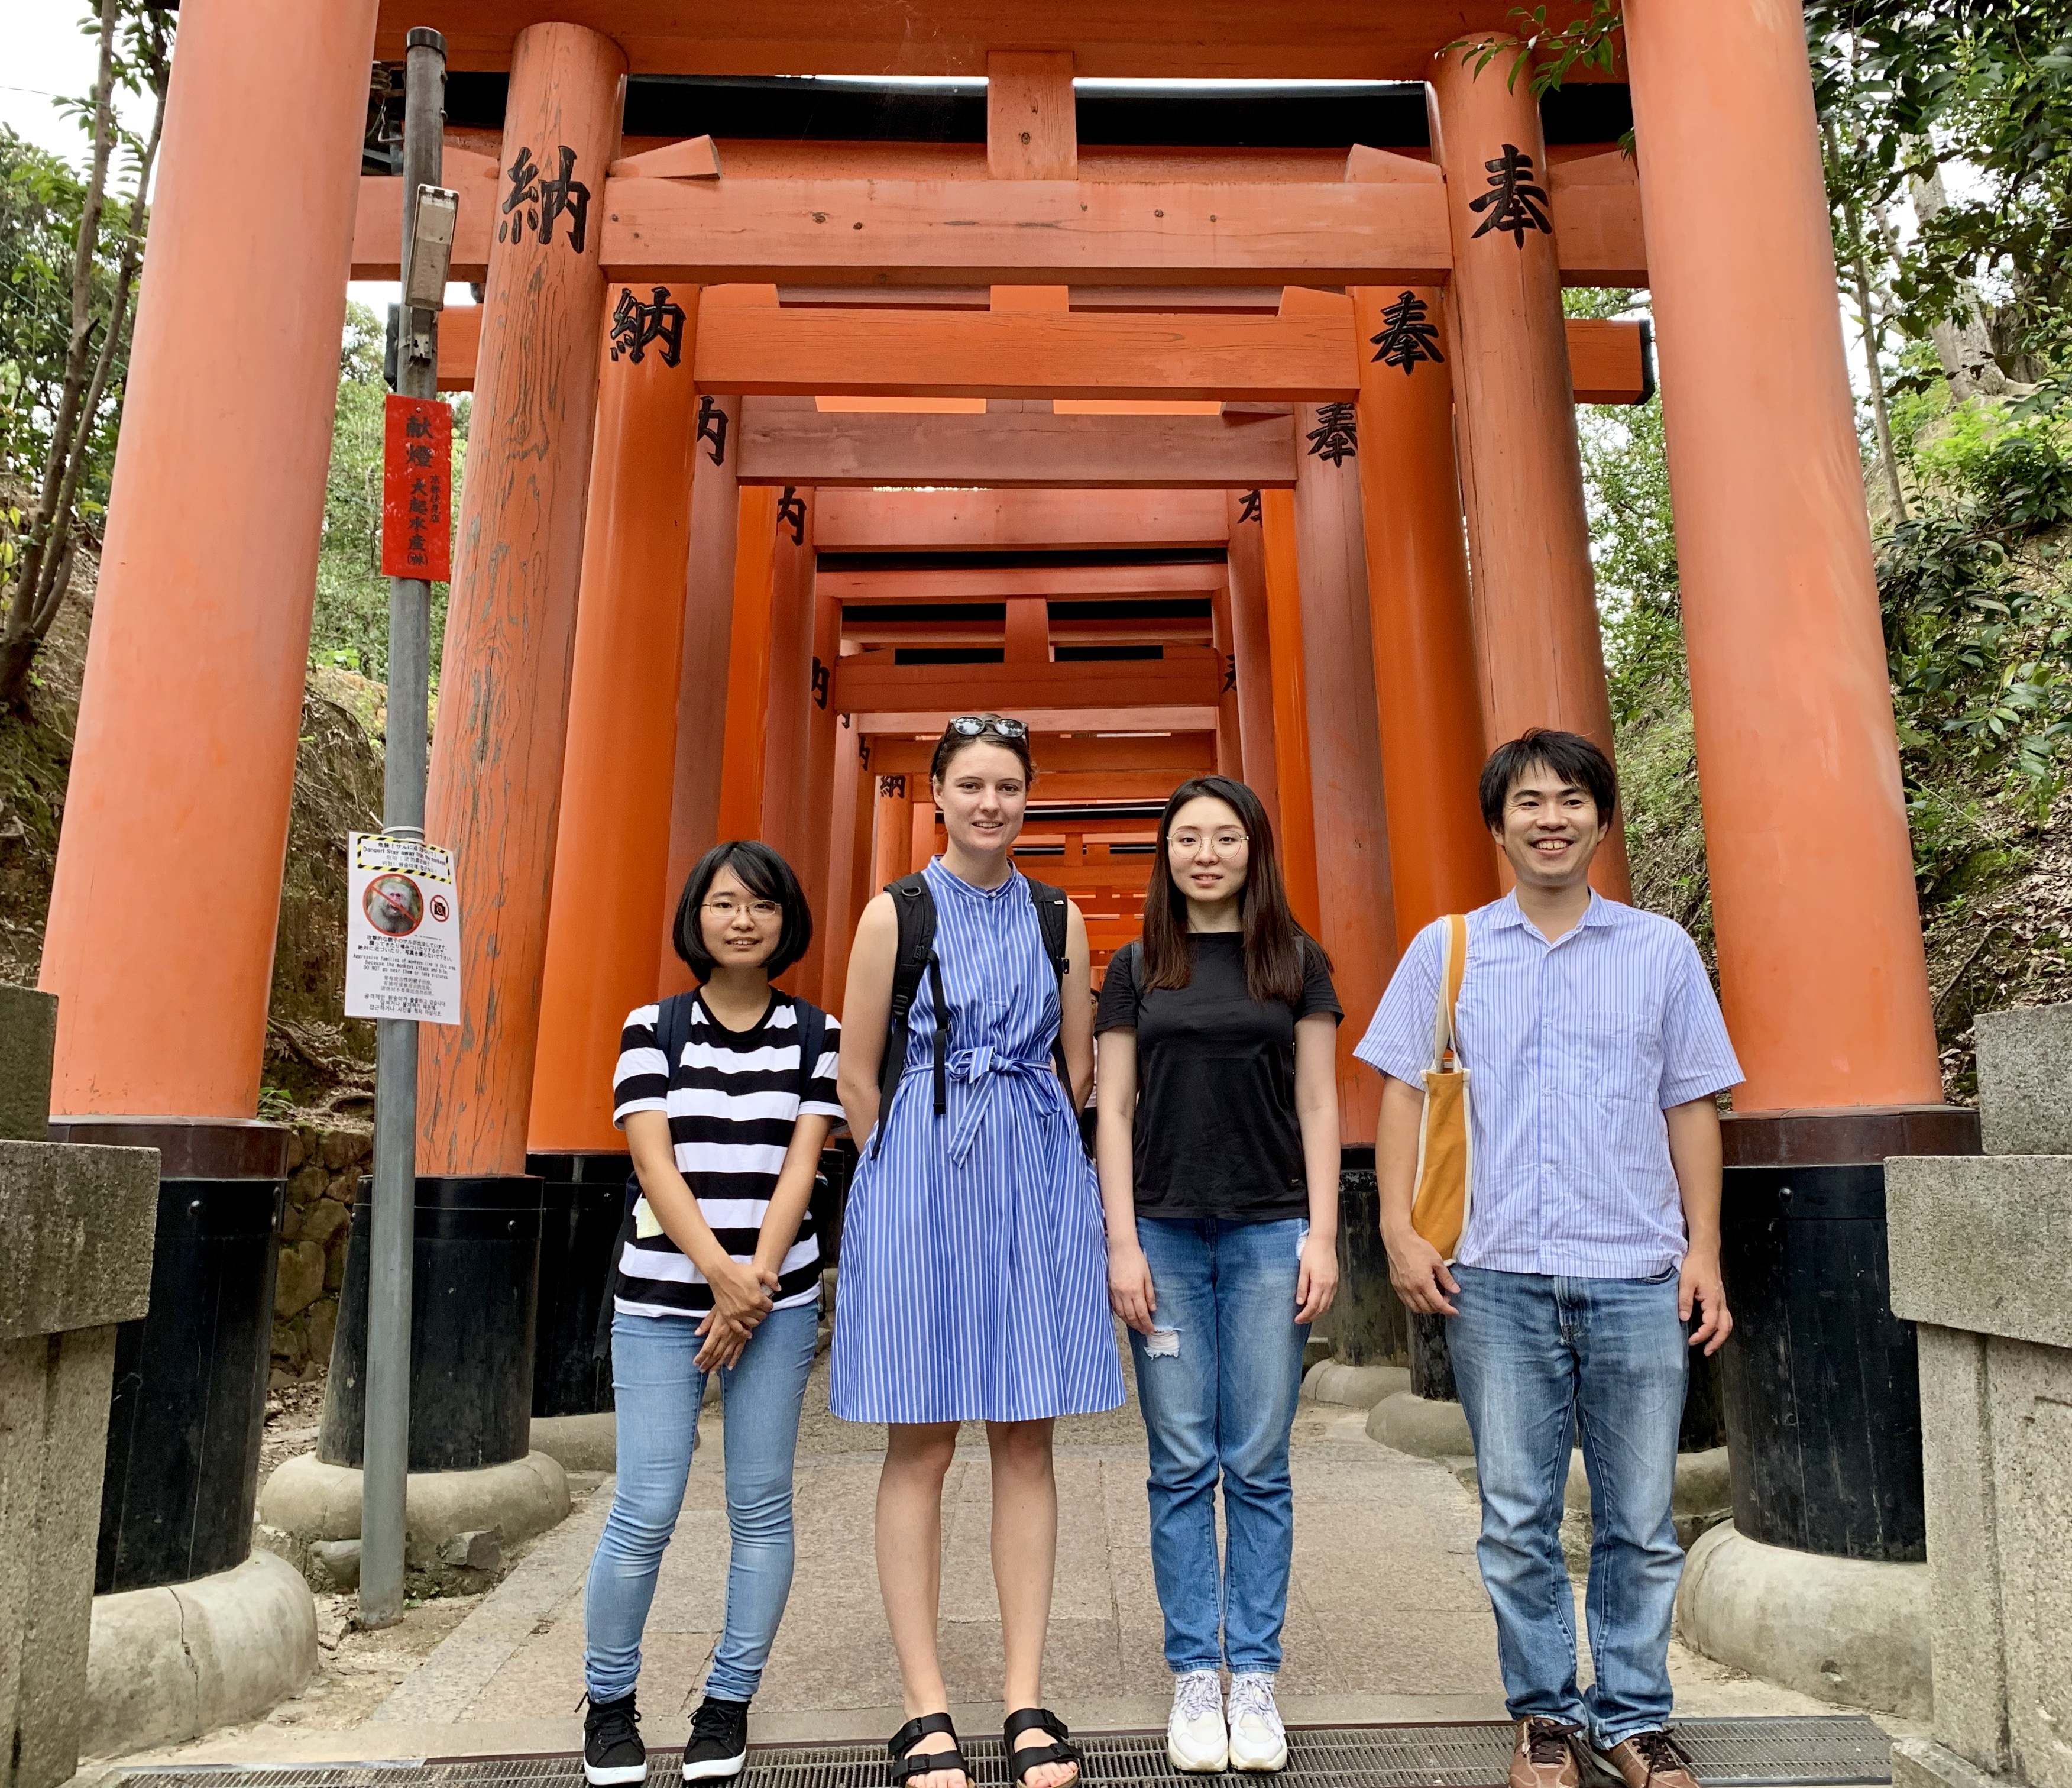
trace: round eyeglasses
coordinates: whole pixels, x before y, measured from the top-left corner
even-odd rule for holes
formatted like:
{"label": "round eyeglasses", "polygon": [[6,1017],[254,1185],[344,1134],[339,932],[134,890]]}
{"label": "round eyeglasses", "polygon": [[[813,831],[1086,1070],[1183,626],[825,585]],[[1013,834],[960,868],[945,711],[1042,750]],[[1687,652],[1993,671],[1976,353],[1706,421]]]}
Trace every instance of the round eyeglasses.
{"label": "round eyeglasses", "polygon": [[1026,739],[1029,729],[1025,723],[1018,719],[998,716],[965,715],[955,717],[948,723],[948,730],[965,738],[978,738],[989,732],[1004,739]]}
{"label": "round eyeglasses", "polygon": [[722,920],[722,923],[730,923],[737,916],[745,913],[758,923],[771,922],[781,917],[783,910],[779,902],[767,900],[754,900],[743,903],[726,896],[704,902],[704,909]]}
{"label": "round eyeglasses", "polygon": [[1190,854],[1198,851],[1206,842],[1216,855],[1227,857],[1233,855],[1249,844],[1248,834],[1232,829],[1222,829],[1207,835],[1186,830],[1169,834],[1169,846],[1174,850]]}

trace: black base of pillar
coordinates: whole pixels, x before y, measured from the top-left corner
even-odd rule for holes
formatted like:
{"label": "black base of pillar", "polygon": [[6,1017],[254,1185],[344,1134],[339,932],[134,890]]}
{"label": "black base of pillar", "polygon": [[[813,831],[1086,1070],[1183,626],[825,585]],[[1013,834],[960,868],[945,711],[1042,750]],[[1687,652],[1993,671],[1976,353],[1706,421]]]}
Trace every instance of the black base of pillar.
{"label": "black base of pillar", "polygon": [[837,1267],[847,1194],[858,1162],[858,1151],[853,1142],[845,1137],[823,1149],[820,1166],[820,1177],[812,1201],[812,1211],[820,1244],[822,1269]]}
{"label": "black base of pillar", "polygon": [[1338,1250],[1340,1280],[1338,1298],[1330,1319],[1334,1326],[1334,1356],[1350,1366],[1405,1366],[1411,1357],[1408,1316],[1390,1280],[1388,1257],[1379,1234],[1379,1198],[1372,1147],[1343,1148],[1339,1184]]}
{"label": "black base of pillar", "polygon": [[270,1359],[273,1297],[289,1131],[281,1127],[229,1121],[61,1118],[50,1125],[52,1142],[158,1148],[161,1172],[148,1314],[118,1325],[94,1585],[96,1594],[179,1583],[235,1568],[249,1556]]}
{"label": "black base of pillar", "polygon": [[1749,1539],[1815,1553],[1875,1561],[1919,1562],[1926,1553],[1918,1362],[1914,1329],[1892,1313],[1887,1261],[1884,1161],[1889,1156],[1979,1152],[1977,1114],[1942,1106],[1827,1113],[1757,1114],[1725,1120],[1722,1268],[1737,1330],[1721,1356],[1735,1525]]}
{"label": "black base of pillar", "polygon": [[[421,1177],[417,1181],[413,1266],[409,1469],[415,1473],[471,1469],[522,1458],[528,1450],[542,1207],[542,1181],[526,1176]],[[327,1463],[357,1468],[363,1461],[371,1181],[365,1177],[355,1208],[317,1454]]]}
{"label": "black base of pillar", "polygon": [[624,1152],[581,1151],[528,1156],[527,1171],[544,1183],[531,1414],[535,1417],[595,1413],[615,1408],[607,1322],[601,1357],[598,1346],[601,1314],[609,1289],[615,1244],[624,1222],[626,1184],[631,1171],[630,1156]]}

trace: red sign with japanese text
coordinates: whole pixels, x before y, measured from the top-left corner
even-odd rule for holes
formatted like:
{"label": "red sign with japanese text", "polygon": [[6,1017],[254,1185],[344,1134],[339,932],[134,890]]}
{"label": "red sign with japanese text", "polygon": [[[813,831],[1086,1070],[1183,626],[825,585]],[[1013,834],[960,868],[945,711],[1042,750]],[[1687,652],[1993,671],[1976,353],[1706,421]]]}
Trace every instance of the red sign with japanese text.
{"label": "red sign with japanese text", "polygon": [[444,401],[391,395],[385,403],[381,572],[389,576],[439,582],[450,579],[451,410]]}

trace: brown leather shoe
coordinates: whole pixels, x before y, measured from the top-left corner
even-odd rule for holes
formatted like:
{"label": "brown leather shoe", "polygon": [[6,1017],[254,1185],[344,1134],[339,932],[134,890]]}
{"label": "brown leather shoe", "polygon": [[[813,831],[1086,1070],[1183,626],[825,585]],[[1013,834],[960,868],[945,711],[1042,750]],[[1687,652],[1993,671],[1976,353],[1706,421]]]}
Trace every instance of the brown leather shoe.
{"label": "brown leather shoe", "polygon": [[1519,1722],[1515,1745],[1508,1773],[1509,1788],[1580,1788],[1581,1768],[1577,1750],[1580,1728],[1575,1725],[1540,1716],[1531,1716]]}
{"label": "brown leather shoe", "polygon": [[1689,1757],[1667,1731],[1658,1730],[1635,1734],[1606,1751],[1597,1751],[1596,1757],[1618,1773],[1628,1788],[1699,1788]]}

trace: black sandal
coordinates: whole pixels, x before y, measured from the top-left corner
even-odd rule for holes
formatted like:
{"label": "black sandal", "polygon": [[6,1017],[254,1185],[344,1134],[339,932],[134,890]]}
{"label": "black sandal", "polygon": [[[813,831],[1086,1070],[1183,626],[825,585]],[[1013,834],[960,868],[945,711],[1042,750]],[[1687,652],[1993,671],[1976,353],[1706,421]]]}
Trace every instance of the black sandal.
{"label": "black sandal", "polygon": [[[1071,1764],[1079,1773],[1066,1788],[1075,1788],[1086,1779],[1084,1758],[1081,1749],[1070,1742],[1070,1732],[1062,1720],[1046,1708],[1023,1708],[1008,1716],[1004,1724],[1004,1738],[1010,1780],[1021,1788],[1030,1769],[1047,1764]],[[1015,1741],[1021,1734],[1039,1730],[1054,1741],[1046,1745],[1018,1747]]]}
{"label": "black sandal", "polygon": [[[964,1774],[968,1786],[974,1781],[971,1769],[957,1746],[957,1737],[951,1716],[946,1712],[921,1716],[908,1721],[890,1741],[888,1748],[893,1764],[892,1788],[902,1788],[914,1778],[940,1770],[954,1770]],[[950,1749],[912,1757],[911,1749],[926,1736],[948,1733],[953,1741]]]}

